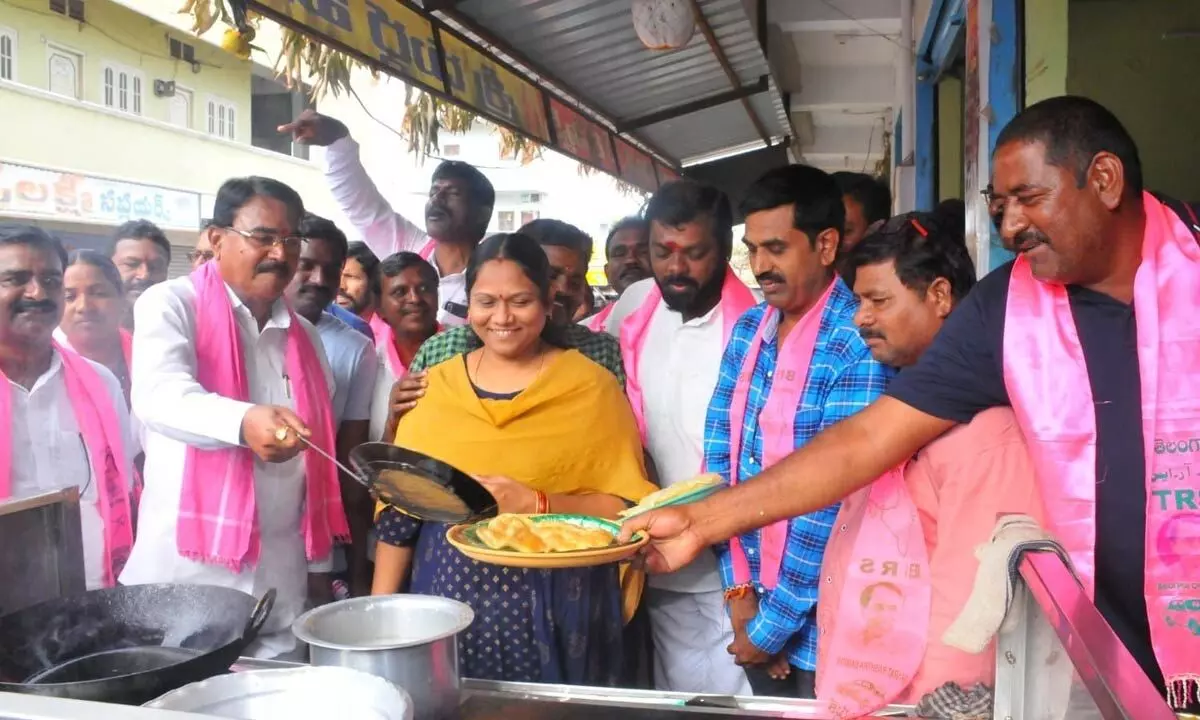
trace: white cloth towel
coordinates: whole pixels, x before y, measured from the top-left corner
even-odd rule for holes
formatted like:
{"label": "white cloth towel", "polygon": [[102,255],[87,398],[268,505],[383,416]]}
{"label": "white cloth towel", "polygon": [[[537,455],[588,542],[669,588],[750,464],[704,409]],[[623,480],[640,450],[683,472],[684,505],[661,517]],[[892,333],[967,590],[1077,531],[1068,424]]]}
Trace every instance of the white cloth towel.
{"label": "white cloth towel", "polygon": [[[1009,515],[999,520],[988,543],[978,546],[975,552],[979,565],[970,597],[957,618],[943,634],[942,641],[948,645],[963,651],[977,654],[983,651],[1004,625],[1007,610],[1014,596],[1014,577],[1009,564],[1014,554],[1034,546],[1052,549],[1058,547],[1049,534],[1030,517],[1025,515]],[[1012,623],[1018,614],[1014,613],[1009,616]],[[1066,557],[1059,547],[1061,556]]]}

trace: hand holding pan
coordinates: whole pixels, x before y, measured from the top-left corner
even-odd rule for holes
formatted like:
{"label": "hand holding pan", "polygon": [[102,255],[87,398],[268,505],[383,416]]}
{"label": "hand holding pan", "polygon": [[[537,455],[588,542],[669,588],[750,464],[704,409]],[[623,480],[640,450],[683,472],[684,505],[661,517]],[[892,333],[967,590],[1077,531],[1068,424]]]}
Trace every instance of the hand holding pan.
{"label": "hand holding pan", "polygon": [[349,462],[368,482],[373,496],[417,519],[445,523],[468,523],[490,518],[498,514],[498,502],[485,487],[469,475],[446,463],[418,452],[387,443],[374,442],[361,444],[350,451]]}

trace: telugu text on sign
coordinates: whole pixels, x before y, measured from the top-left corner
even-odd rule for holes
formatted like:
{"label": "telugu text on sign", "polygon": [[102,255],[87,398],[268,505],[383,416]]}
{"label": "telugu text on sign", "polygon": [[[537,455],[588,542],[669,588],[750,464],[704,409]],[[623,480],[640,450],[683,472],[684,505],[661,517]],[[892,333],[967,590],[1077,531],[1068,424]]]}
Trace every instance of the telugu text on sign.
{"label": "telugu text on sign", "polygon": [[[430,90],[449,94],[475,112],[521,131],[544,143],[550,143],[548,123],[541,92],[536,86],[494,61],[457,35],[435,27],[429,19],[402,3],[371,0],[254,0],[252,4],[260,6],[307,29],[313,35],[331,40],[391,71],[400,78]],[[439,61],[435,31],[444,49],[447,80],[443,82],[442,66]]]}

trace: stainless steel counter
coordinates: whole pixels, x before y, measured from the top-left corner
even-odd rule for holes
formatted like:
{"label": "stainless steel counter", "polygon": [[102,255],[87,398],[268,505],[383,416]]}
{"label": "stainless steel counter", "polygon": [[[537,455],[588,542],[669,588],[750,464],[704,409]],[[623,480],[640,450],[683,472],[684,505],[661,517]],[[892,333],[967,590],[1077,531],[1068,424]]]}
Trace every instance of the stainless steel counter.
{"label": "stainless steel counter", "polygon": [[[703,718],[732,717],[790,718],[820,720],[829,717],[817,701],[714,696],[607,688],[487,681],[467,678],[463,682],[463,700],[457,720],[599,720],[612,718],[618,708],[623,720],[656,720],[686,716]],[[232,670],[240,670],[296,667],[295,663],[242,659]],[[876,717],[901,717],[907,715],[911,707],[892,706],[876,713]]]}

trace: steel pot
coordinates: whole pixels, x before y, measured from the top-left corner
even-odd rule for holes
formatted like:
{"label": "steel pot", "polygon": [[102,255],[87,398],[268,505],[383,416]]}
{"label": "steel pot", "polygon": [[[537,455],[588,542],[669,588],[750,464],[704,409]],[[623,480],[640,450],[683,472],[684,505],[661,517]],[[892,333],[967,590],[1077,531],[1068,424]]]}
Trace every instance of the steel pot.
{"label": "steel pot", "polygon": [[473,610],[463,603],[441,597],[407,594],[347,599],[316,608],[299,617],[292,625],[295,636],[310,646],[311,665],[348,667],[381,677],[406,690],[412,698],[416,720],[437,720],[452,716],[460,702],[460,685],[457,634],[469,627],[474,618]]}

